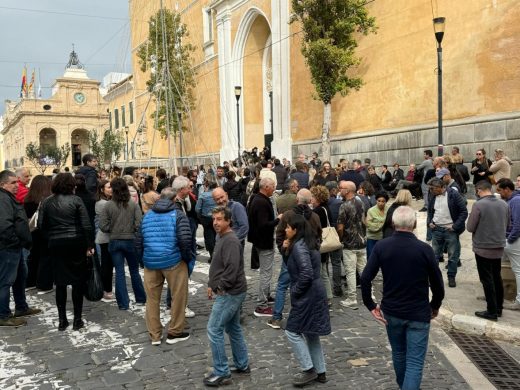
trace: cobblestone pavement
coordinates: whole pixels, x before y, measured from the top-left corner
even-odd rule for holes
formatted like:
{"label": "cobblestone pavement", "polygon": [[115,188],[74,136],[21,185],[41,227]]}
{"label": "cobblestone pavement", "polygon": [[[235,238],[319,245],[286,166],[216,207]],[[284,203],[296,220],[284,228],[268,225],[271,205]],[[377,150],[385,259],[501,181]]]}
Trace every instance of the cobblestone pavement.
{"label": "cobblestone pavement", "polygon": [[[191,336],[189,340],[173,345],[151,346],[144,322],[144,307],[132,305],[130,311],[120,311],[115,303],[85,302],[84,313],[87,327],[80,331],[72,331],[70,326],[65,332],[57,332],[57,311],[54,304],[54,294],[38,295],[33,291],[28,292],[28,300],[30,304],[44,309],[44,314],[28,318],[28,326],[15,329],[2,328],[0,338],[0,389],[7,389],[145,389],[203,389],[202,378],[211,368],[211,355],[206,333],[206,326],[212,303],[205,296],[207,275],[209,267],[204,256],[200,256],[189,286],[190,293],[189,307],[196,312],[196,317],[188,320]],[[333,332],[322,340],[326,357],[328,383],[308,386],[317,388],[370,389],[396,389],[390,351],[384,328],[374,321],[364,306],[357,311],[341,308],[338,298],[334,298],[331,320]],[[248,282],[248,296],[244,305],[243,326],[248,347],[252,371],[250,376],[236,377],[228,389],[255,389],[259,388],[280,389],[291,388],[291,376],[299,369],[283,332],[266,327],[266,318],[256,318],[253,314],[258,273],[249,269],[250,246],[246,245],[246,271]],[[441,352],[431,344],[425,366],[422,389],[465,389],[469,388]],[[277,279],[280,258],[276,257],[277,265],[273,279],[273,289]],[[72,319],[72,306],[69,293],[68,312]],[[164,322],[169,319],[165,313]]]}

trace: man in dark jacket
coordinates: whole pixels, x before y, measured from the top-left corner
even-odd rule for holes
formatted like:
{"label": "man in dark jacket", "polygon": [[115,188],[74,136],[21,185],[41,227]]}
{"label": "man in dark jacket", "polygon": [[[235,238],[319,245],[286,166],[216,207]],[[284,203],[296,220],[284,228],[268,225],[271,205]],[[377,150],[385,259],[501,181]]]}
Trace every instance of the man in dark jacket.
{"label": "man in dark jacket", "polygon": [[340,176],[339,181],[349,181],[354,183],[357,190],[359,187],[360,183],[364,181],[365,180],[361,174],[355,170],[354,165],[354,163],[350,164],[349,165],[349,169],[343,172]]}
{"label": "man in dark jacket", "polygon": [[193,255],[191,235],[188,218],[174,203],[175,194],[169,187],[162,191],[160,199],[156,202],[151,211],[145,215],[141,224],[137,241],[138,253],[142,247],[142,254],[144,266],[144,285],[147,297],[146,304],[146,324],[153,345],[160,345],[162,337],[162,325],[160,319],[160,300],[164,281],[166,278],[170,292],[174,298],[171,307],[171,319],[169,323],[166,343],[171,344],[186,340],[190,337],[189,333],[184,332],[185,320],[185,310],[187,302],[188,288],[188,278],[194,267],[195,259]]}
{"label": "man in dark jacket", "polygon": [[468,213],[465,200],[461,196],[458,191],[452,188],[448,188],[443,180],[438,178],[433,178],[428,182],[429,188],[433,196],[431,200],[428,204],[428,209],[427,226],[431,229],[432,235],[432,245],[437,259],[442,258],[445,245],[447,246],[448,254],[449,258],[448,263],[448,277],[449,287],[456,287],[456,283],[455,279],[460,258],[461,247],[459,237],[465,231],[465,223]]}
{"label": "man in dark jacket", "polygon": [[[341,248],[331,252],[330,256],[332,267],[333,291],[334,296],[339,297],[343,296],[342,282],[341,277],[342,260],[343,256],[343,251]],[[331,214],[331,226],[336,227],[340,208],[344,201],[336,196],[339,194],[338,184],[335,180],[327,183],[325,185],[329,191],[330,197],[328,202],[328,206]]]}
{"label": "man in dark jacket", "polygon": [[[409,206],[400,206],[395,210],[392,219],[396,231],[392,236],[379,241],[375,247],[361,276],[362,295],[364,303],[375,319],[385,325],[392,350],[392,355],[395,374],[400,389],[419,389],[422,377],[422,370],[428,345],[428,339],[431,319],[436,318],[444,296],[444,288],[441,274],[432,249],[429,245],[418,240],[413,233],[416,223],[415,211]],[[372,300],[372,282],[378,273],[380,268],[383,276],[383,290],[381,306]],[[432,292],[432,298],[429,302],[429,287]]]}
{"label": "man in dark jacket", "polygon": [[263,178],[259,184],[260,188],[258,194],[255,194],[248,206],[248,220],[249,226],[248,239],[257,249],[260,265],[258,300],[258,305],[255,311],[255,316],[272,316],[272,308],[267,304],[275,301],[270,295],[270,288],[272,276],[272,271],[274,259],[274,231],[276,226],[281,218],[281,214],[275,218],[272,201],[271,203],[270,199],[275,189],[275,185],[273,180],[269,178]]}
{"label": "man in dark jacket", "polygon": [[275,159],[274,162],[274,166],[271,170],[275,173],[277,180],[277,184],[276,189],[280,194],[283,189],[284,183],[286,182],[288,175],[287,169],[282,165],[279,159]]}
{"label": "man in dark jacket", "polygon": [[[31,248],[32,238],[29,230],[28,221],[23,206],[18,203],[15,198],[18,188],[18,183],[16,175],[10,171],[5,170],[0,173],[0,326],[20,326],[26,324],[26,320],[20,317],[41,313],[41,310],[29,307],[26,301],[25,288],[27,269],[22,250]],[[13,317],[9,305],[11,287],[15,304],[15,313]]]}
{"label": "man in dark jacket", "polygon": [[231,383],[231,375],[225,350],[224,330],[228,333],[235,366],[233,372],[237,374],[246,374],[250,373],[247,348],[240,323],[240,311],[247,292],[247,284],[244,271],[243,248],[233,231],[231,227],[231,211],[227,208],[220,206],[212,211],[214,228],[218,235],[218,239],[215,248],[213,260],[210,267],[207,293],[209,299],[213,299],[213,294],[217,295],[211,311],[207,326],[207,332],[212,351],[213,361],[213,372],[203,380],[205,385],[214,387]]}
{"label": "man in dark jacket", "polygon": [[85,176],[86,186],[87,190],[94,195],[96,195],[97,189],[98,178],[96,169],[98,165],[98,161],[97,157],[92,154],[85,154],[82,159],[84,165],[76,172]]}
{"label": "man in dark jacket", "polygon": [[294,179],[298,181],[299,188],[309,188],[309,184],[310,178],[305,163],[301,161],[297,161],[295,164],[296,170],[295,172],[291,173],[290,178]]}

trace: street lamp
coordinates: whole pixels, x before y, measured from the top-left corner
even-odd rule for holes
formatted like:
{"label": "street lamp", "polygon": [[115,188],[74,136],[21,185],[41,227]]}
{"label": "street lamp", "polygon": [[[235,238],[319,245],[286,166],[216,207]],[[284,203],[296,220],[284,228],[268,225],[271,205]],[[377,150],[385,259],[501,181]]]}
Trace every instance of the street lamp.
{"label": "street lamp", "polygon": [[240,86],[235,86],[235,95],[237,103],[236,102],[237,112],[237,130],[238,138],[237,136],[238,142],[238,154],[237,167],[241,166],[240,165],[241,154],[240,153],[240,125],[239,104],[239,99],[240,101],[242,87]]}
{"label": "street lamp", "polygon": [[438,17],[433,19],[433,24],[435,36],[437,43],[437,58],[438,66],[437,64],[438,87],[438,156],[443,156],[443,129],[442,116],[443,112],[442,101],[442,48],[441,44],[443,39],[445,27],[445,17]]}
{"label": "street lamp", "polygon": [[125,126],[126,140],[126,158],[127,162],[129,159],[129,139],[128,135],[129,131],[129,127],[127,126]]}

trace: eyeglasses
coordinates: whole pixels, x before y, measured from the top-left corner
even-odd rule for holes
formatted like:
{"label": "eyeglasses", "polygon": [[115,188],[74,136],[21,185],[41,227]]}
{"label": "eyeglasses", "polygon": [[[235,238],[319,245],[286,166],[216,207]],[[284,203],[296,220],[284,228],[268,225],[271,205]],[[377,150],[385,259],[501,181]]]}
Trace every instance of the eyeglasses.
{"label": "eyeglasses", "polygon": [[476,155],[482,155],[482,153],[476,153]]}

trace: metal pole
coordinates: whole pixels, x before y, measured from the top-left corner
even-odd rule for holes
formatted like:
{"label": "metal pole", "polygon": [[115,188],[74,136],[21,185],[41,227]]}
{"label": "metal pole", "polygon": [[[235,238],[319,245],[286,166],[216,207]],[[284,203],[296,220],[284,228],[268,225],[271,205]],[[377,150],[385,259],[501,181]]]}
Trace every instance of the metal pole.
{"label": "metal pole", "polygon": [[438,71],[438,156],[443,156],[443,121],[442,117],[443,115],[442,92],[442,48],[439,43],[437,49]]}
{"label": "metal pole", "polygon": [[271,135],[274,136],[274,130],[273,113],[273,92],[271,91],[269,92],[270,104],[270,119]]}
{"label": "metal pole", "polygon": [[238,142],[238,155],[237,166],[240,166],[241,157],[240,150],[240,128],[239,109],[239,101],[237,98],[237,105],[236,103],[237,109],[237,130],[238,138],[237,136]]}

